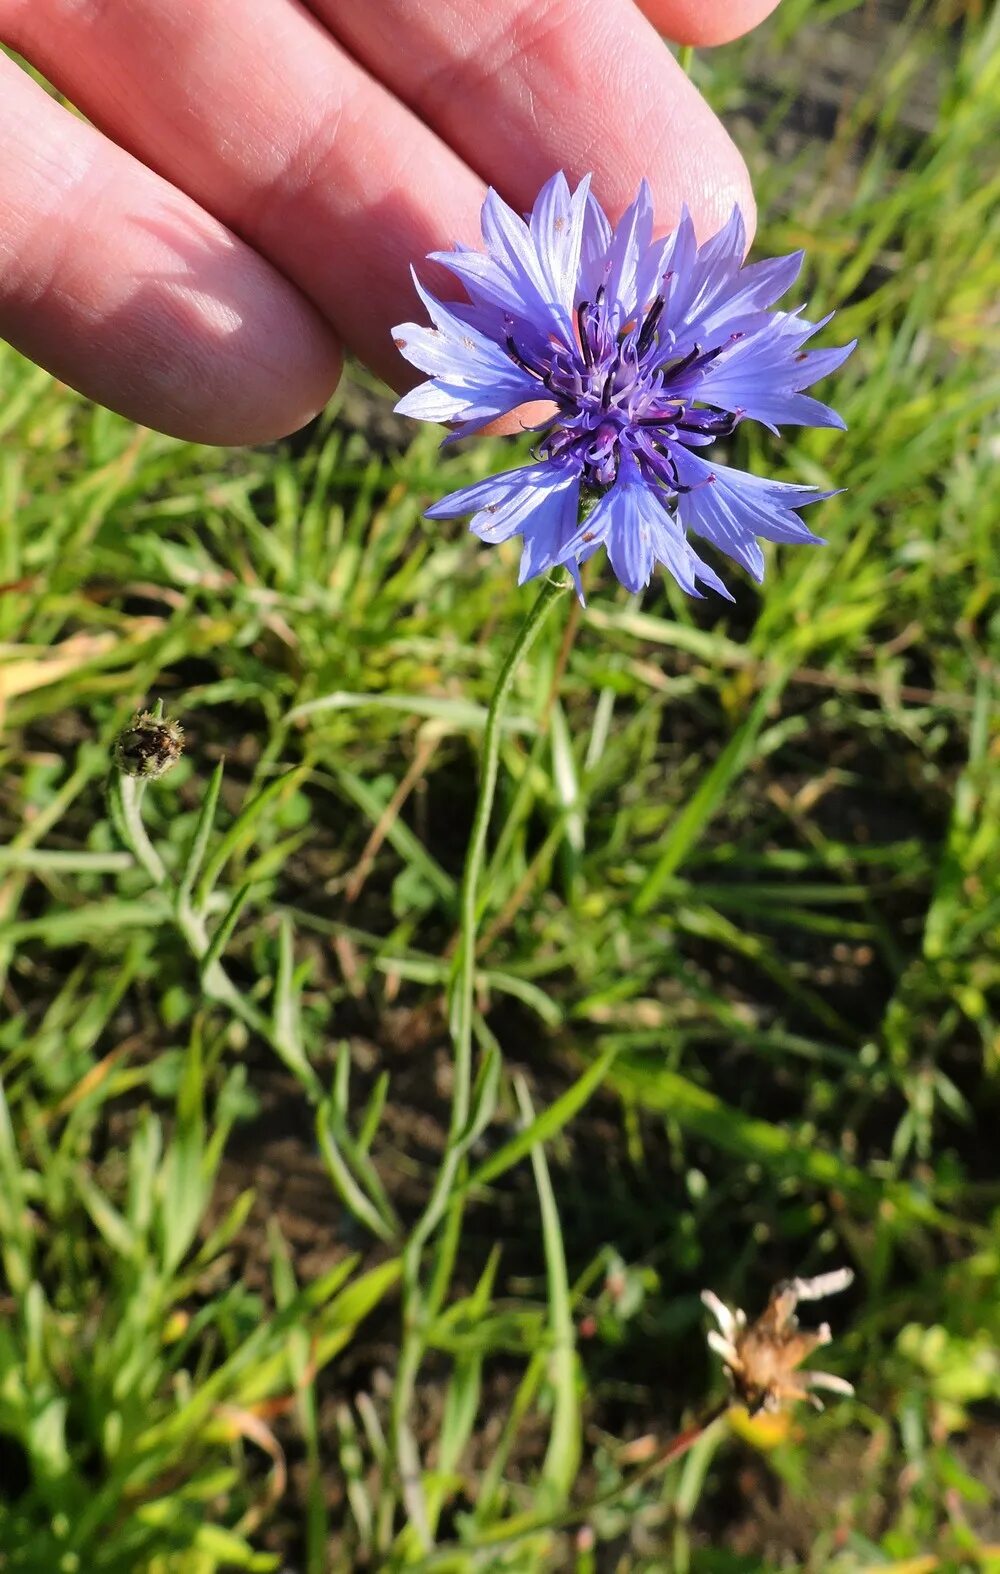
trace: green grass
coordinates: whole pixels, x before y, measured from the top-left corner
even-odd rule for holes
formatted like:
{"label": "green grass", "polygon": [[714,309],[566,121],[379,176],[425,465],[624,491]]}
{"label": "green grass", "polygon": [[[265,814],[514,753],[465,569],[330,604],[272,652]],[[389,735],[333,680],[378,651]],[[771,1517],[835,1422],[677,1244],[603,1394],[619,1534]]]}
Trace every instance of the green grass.
{"label": "green grass", "polygon": [[[742,131],[761,199],[760,252],[806,245],[809,304],[862,341],[834,392],[850,429],[748,443],[739,456],[764,470],[849,490],[822,507],[826,549],[773,554],[764,591],[740,584],[735,607],[693,603],[661,583],[638,605],[602,577],[582,618],[560,605],[519,674],[500,738],[500,794],[487,853],[473,1017],[477,1072],[452,1184],[415,1254],[444,1153],[451,1087],[445,1003],[460,915],[460,879],[490,690],[528,603],[508,554],[420,518],[429,499],[504,462],[498,442],[440,459],[435,434],[388,422],[378,392],[356,379],[306,442],[258,452],[204,450],[133,429],[0,350],[0,1485],[0,1568],[23,1574],[188,1574],[348,1567],[605,1571],[1000,1569],[997,1111],[1000,1106],[1000,551],[997,525],[1000,28],[982,6],[912,6],[822,135],[782,141],[804,74],[848,4],[787,0],[757,41],[695,60],[695,75]],[[827,1362],[855,1382],[858,1400],[766,1429],[726,1421],[669,1469],[630,1485],[627,1441],[668,1438],[721,1391],[703,1346],[702,1285],[753,1311],[779,1277],[851,1263],[856,1288],[827,1310],[839,1339]],[[110,745],[134,711],[159,699],[188,731],[183,762],[143,792],[111,779]],[[913,126],[928,92],[937,105],[931,130]]]}

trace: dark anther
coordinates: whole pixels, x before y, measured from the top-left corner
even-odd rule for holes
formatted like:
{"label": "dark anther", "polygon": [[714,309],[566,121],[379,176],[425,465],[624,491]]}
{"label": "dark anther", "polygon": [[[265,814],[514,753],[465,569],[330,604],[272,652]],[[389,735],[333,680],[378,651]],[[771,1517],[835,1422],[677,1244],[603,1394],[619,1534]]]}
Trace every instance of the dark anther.
{"label": "dark anther", "polygon": [[680,430],[690,431],[713,437],[725,437],[731,435],[737,428],[745,412],[730,413],[721,411],[716,414],[709,414],[707,419],[699,421],[698,417],[704,412],[693,411],[694,420],[686,422],[682,421],[677,423]]}
{"label": "dark anther", "polygon": [[580,340],[581,350],[585,364],[590,369],[593,364],[593,352],[586,329],[585,318],[590,309],[590,301],[582,301],[578,304],[576,313]]}
{"label": "dark anther", "polygon": [[671,479],[669,483],[672,490],[679,495],[692,493],[706,485],[715,482],[716,478],[714,473],[700,481],[689,484],[682,483],[679,478],[679,474],[676,463],[671,456],[668,461],[670,467]]}
{"label": "dark anther", "polygon": [[669,375],[672,378],[685,372],[698,360],[702,353],[701,346],[696,342],[691,351],[680,361],[674,366],[670,368]]}
{"label": "dark anther", "polygon": [[675,409],[665,408],[655,415],[639,417],[634,424],[640,427],[659,427],[677,424],[684,411],[684,407],[681,403]]}
{"label": "dark anther", "polygon": [[518,366],[536,378],[540,378],[539,372],[524,360],[517,347],[512,334],[508,334],[506,338],[506,347],[510,356]]}
{"label": "dark anther", "polygon": [[649,347],[653,340],[658,322],[664,308],[665,302],[663,296],[658,296],[649,308],[639,334],[636,347],[638,355],[641,357]]}
{"label": "dark anther", "polygon": [[620,354],[617,354],[604,381],[601,403],[605,411],[610,406],[613,389],[614,380],[621,364]]}
{"label": "dark anther", "polygon": [[735,413],[724,413],[715,419],[711,425],[703,430],[711,431],[714,436],[729,436],[735,431],[740,422],[741,416]]}
{"label": "dark anther", "polygon": [[[666,375],[667,379],[675,377],[685,372],[697,361],[706,367],[715,361],[729,346],[729,340],[726,343],[704,353],[700,344],[695,344],[689,354],[672,367],[667,369]],[[735,334],[731,338],[741,338],[743,334]]]}

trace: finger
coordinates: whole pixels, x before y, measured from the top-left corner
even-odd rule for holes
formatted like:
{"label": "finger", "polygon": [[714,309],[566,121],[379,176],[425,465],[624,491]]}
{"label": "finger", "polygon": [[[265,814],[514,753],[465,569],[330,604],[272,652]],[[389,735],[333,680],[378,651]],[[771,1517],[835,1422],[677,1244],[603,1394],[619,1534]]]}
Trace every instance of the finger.
{"label": "finger", "polygon": [[17,0],[15,45],[99,125],[264,254],[314,301],[350,347],[385,378],[406,378],[389,331],[412,303],[410,263],[453,239],[476,240],[482,182],[387,90],[375,83],[314,18],[292,0],[103,0]]}
{"label": "finger", "polygon": [[642,10],[657,29],[676,42],[704,47],[727,43],[752,30],[776,8],[780,0],[636,0]]}
{"label": "finger", "polygon": [[294,429],[322,407],[336,383],[340,364],[333,336],[314,310],[276,271],[190,200],[59,106],[7,57],[0,58],[0,334],[75,388],[132,418],[180,436],[213,442],[260,441]]}
{"label": "finger", "polygon": [[[388,331],[412,303],[408,264],[431,249],[477,238],[482,186],[465,163],[385,89],[379,86],[292,0],[173,0],[169,6],[149,0],[5,0],[18,5],[19,45],[95,119],[268,255],[319,304],[351,348],[391,382],[402,374]],[[597,190],[612,210],[624,208],[642,172],[651,174],[664,226],[687,197],[705,232],[717,226],[737,195],[752,222],[752,201],[743,166],[719,126],[650,28],[626,0],[609,0],[610,34],[596,0],[579,0],[558,19],[547,9],[557,61],[532,22],[527,0],[510,68],[511,89],[497,92],[496,49],[490,55],[480,10],[447,0],[441,13],[452,20],[452,43],[439,79],[439,98],[460,97],[466,124],[477,121],[481,169],[523,207],[559,163],[575,174],[597,165]],[[423,34],[435,41],[440,23],[429,0],[386,11],[380,0],[358,0],[357,15],[373,9],[396,24],[386,47],[389,57],[417,57]],[[608,51],[609,64],[573,44],[586,26],[591,45]],[[483,94],[469,93],[468,77],[478,72]],[[494,111],[501,121],[492,140],[488,131]],[[533,38],[544,61],[532,67]],[[605,96],[595,92],[595,59]],[[516,0],[499,0],[508,13]]]}
{"label": "finger", "polygon": [[475,5],[466,0],[309,0],[313,8],[370,70],[376,73],[479,172],[519,208],[529,207],[542,183],[561,167],[572,180],[593,171],[595,193],[615,216],[631,201],[643,175],[651,182],[661,225],[672,225],[686,201],[703,236],[716,232],[738,202],[752,231],[755,211],[747,170],[725,130],[631,0],[493,0]]}

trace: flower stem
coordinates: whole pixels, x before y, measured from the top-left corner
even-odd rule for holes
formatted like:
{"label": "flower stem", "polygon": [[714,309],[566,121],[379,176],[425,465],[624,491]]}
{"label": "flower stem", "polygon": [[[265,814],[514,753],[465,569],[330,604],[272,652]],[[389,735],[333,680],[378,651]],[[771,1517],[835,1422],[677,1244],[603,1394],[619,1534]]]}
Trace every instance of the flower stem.
{"label": "flower stem", "polygon": [[111,781],[112,810],[117,812],[119,830],[135,860],[141,865],[155,886],[161,888],[168,882],[164,864],[146,832],[141,813],[141,805],[146,786],[146,782],[116,772]]}
{"label": "flower stem", "polygon": [[[409,1235],[402,1256],[403,1332],[393,1392],[391,1423],[392,1450],[411,1530],[421,1551],[429,1550],[435,1529],[423,1491],[419,1456],[409,1419],[429,1328],[447,1295],[462,1220],[462,1197],[456,1190],[470,1137],[467,1131],[471,1113],[476,942],[480,912],[479,887],[497,781],[502,718],[520,664],[538,636],[564,586],[546,578],[503,663],[490,700],[485,724],[479,791],[465,859],[461,888],[459,942],[452,971],[449,1022],[454,1049],[453,1084],[448,1142],[429,1197]],[[438,1259],[426,1286],[421,1285],[421,1260],[424,1247],[445,1216],[448,1222],[438,1249]]]}
{"label": "flower stem", "polygon": [[489,705],[484,732],[479,793],[464,866],[461,890],[459,944],[454,968],[450,1008],[450,1028],[455,1052],[454,1083],[450,1135],[453,1142],[468,1120],[472,1072],[472,1051],[476,941],[479,916],[478,886],[484,860],[488,828],[494,800],[498,771],[502,717],[520,662],[532,646],[565,585],[546,578],[502,666]]}
{"label": "flower stem", "polygon": [[691,76],[694,57],[694,45],[681,45],[678,50],[677,60],[682,70],[689,77]]}

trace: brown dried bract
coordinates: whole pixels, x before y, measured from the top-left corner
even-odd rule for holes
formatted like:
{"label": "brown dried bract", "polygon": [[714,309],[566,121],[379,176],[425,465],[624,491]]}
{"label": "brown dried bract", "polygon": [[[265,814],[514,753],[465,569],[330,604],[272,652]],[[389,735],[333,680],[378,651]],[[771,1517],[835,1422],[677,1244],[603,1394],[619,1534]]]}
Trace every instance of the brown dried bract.
{"label": "brown dried bract", "polygon": [[813,1390],[819,1388],[845,1395],[853,1394],[853,1386],[834,1374],[799,1370],[802,1363],[818,1348],[832,1341],[828,1323],[815,1330],[800,1330],[795,1313],[800,1301],[819,1299],[847,1288],[854,1276],[846,1267],[812,1279],[794,1279],[775,1286],[763,1314],[749,1326],[744,1311],[727,1308],[711,1291],[704,1291],[701,1298],[719,1325],[707,1335],[709,1345],[721,1358],[736,1395],[752,1415],[760,1411],[773,1411],[802,1399],[822,1410],[822,1405]]}

